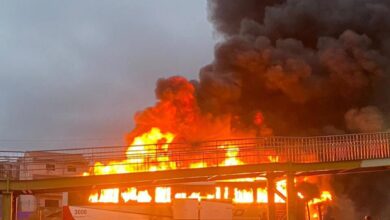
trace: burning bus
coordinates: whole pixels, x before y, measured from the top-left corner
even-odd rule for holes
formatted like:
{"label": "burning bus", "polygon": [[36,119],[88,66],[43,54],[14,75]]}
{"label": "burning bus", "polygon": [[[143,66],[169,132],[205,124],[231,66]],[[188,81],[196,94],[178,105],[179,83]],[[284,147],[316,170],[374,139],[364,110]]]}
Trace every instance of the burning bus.
{"label": "burning bus", "polygon": [[[67,196],[67,205],[63,211],[65,219],[99,219],[106,215],[129,216],[126,218],[141,219],[214,219],[219,216],[224,216],[223,219],[266,219],[268,202],[267,181],[265,177],[249,177],[243,178],[217,180],[204,182],[178,183],[170,185],[152,186],[120,186],[112,188],[98,188],[91,191],[75,192],[69,192]],[[242,165],[250,162],[247,156],[241,155],[243,147],[236,146],[232,140],[224,141],[222,145],[212,146],[219,151],[213,153],[215,157],[209,157],[203,153],[208,149],[199,144],[196,148],[203,149],[192,154],[186,150],[185,156],[177,152],[181,148],[173,143],[175,135],[168,132],[163,132],[157,128],[152,128],[151,130],[136,137],[125,153],[124,160],[113,160],[96,162],[89,172],[84,173],[83,176],[94,175],[104,175],[136,172],[172,170],[185,166],[189,169],[205,168],[217,165],[222,167],[229,166]],[[299,219],[322,219],[322,205],[332,201],[332,194],[326,190],[319,190],[316,185],[315,178],[310,177],[298,177],[294,180],[298,190],[297,197],[297,207]],[[286,181],[282,175],[275,180],[275,189],[274,201],[277,215],[277,219],[284,219],[286,214],[286,200],[287,194]],[[263,160],[267,163],[273,163],[284,160],[283,155],[267,152],[266,156],[255,155],[257,160]],[[309,154],[308,158],[314,158]],[[184,158],[179,158],[178,154]],[[316,190],[306,190],[311,188]]]}
{"label": "burning bus", "polygon": [[[70,192],[68,195],[68,206],[65,206],[63,211],[64,219],[104,219],[108,216],[126,216],[133,219],[248,219],[268,219],[266,190],[263,179],[252,182],[234,182],[185,184],[181,185],[160,187],[100,189],[99,193],[93,194],[93,200],[88,194],[88,192]],[[330,194],[324,192],[321,197],[307,202],[301,198],[298,202],[298,219],[322,219],[326,205],[332,199]],[[285,195],[275,196],[276,219],[286,219],[286,212]],[[257,189],[255,193],[252,189]]]}

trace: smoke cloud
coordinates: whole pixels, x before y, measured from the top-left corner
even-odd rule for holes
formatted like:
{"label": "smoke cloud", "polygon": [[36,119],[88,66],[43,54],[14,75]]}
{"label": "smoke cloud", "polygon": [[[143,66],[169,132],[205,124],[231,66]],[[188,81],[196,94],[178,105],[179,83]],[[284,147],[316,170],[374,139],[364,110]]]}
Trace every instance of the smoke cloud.
{"label": "smoke cloud", "polygon": [[[197,93],[201,109],[214,115],[231,114],[240,119],[242,127],[255,127],[250,119],[255,111],[264,114],[264,123],[278,135],[307,135],[381,131],[387,128],[386,121],[390,110],[389,101],[390,15],[390,2],[385,0],[335,0],[331,1],[311,0],[259,1],[209,0],[209,16],[219,34],[223,36],[223,41],[216,46],[214,61],[201,70]],[[372,213],[377,216],[386,215],[383,204],[388,204],[389,199],[386,195],[389,176],[382,173],[347,176],[335,179],[333,184],[341,199],[341,194],[347,195],[356,209],[361,211],[357,215]]]}
{"label": "smoke cloud", "polygon": [[[162,79],[158,81],[156,96],[159,101],[155,110],[147,109],[148,115],[155,111],[158,118],[165,123],[175,122],[170,128],[180,124],[185,127],[179,131],[195,130],[191,121],[199,121],[199,118],[206,118],[204,123],[211,120],[226,121],[225,128],[232,133],[241,132],[264,135],[274,134],[279,135],[311,135],[366,131],[376,131],[386,128],[385,119],[386,113],[390,111],[389,92],[390,22],[390,3],[378,0],[348,0],[326,1],[313,0],[263,1],[249,0],[245,1],[223,0],[209,1],[209,17],[218,33],[223,36],[223,40],[216,45],[214,61],[200,70],[199,79],[190,82],[183,78],[182,83],[188,84],[187,97],[181,97],[179,88],[173,89],[173,79]],[[172,114],[167,111],[158,110],[167,101],[164,93],[168,93],[171,98],[175,95],[176,111]],[[359,120],[369,120],[370,126],[363,128]],[[263,115],[261,124],[254,122],[257,114]],[[362,109],[359,114],[366,115],[358,117],[353,109]],[[163,120],[162,114],[170,114],[171,119]],[[370,105],[376,111],[363,109]],[[191,102],[182,103],[191,95]],[[148,123],[147,120],[141,120],[140,124]],[[196,135],[201,139],[209,138]]]}
{"label": "smoke cloud", "polygon": [[380,111],[375,107],[368,106],[361,109],[352,109],[348,111],[345,115],[346,123],[347,128],[352,131],[363,132],[371,132],[380,131],[383,129],[384,125],[384,120],[382,115]]}
{"label": "smoke cloud", "polygon": [[[223,35],[225,40],[216,46],[215,59],[212,63],[201,70],[198,94],[201,108],[216,115],[227,113],[236,115],[249,126],[251,121],[246,119],[259,110],[264,114],[265,122],[278,135],[303,135],[323,134],[330,126],[337,130],[356,131],[376,131],[385,127],[383,122],[364,130],[356,124],[344,123],[344,115],[350,121],[348,112],[371,105],[379,111],[386,112],[390,110],[387,101],[390,93],[386,89],[389,85],[389,41],[390,19],[388,15],[390,3],[385,1],[343,0],[337,1],[299,0],[277,1],[247,1],[217,0],[209,1],[210,17],[217,31]],[[375,117],[371,120],[381,120],[382,117]],[[373,112],[368,110],[367,114]]]}
{"label": "smoke cloud", "polygon": [[[247,0],[243,1],[229,0],[209,0],[209,18],[216,30],[223,40],[215,46],[214,60],[200,70],[199,80],[190,81],[179,76],[157,81],[156,96],[158,100],[156,105],[138,113],[135,118],[136,128],[130,136],[147,130],[152,126],[160,126],[178,135],[179,140],[194,142],[214,138],[232,137],[242,135],[314,135],[359,132],[372,132],[386,129],[386,118],[390,110],[390,80],[390,2],[386,0]],[[364,202],[365,198],[359,196],[355,192],[361,190],[374,193],[372,184],[351,184],[363,178],[339,180],[340,185],[350,184],[352,189],[342,193],[355,193],[355,197],[349,196],[357,207],[364,203],[370,211],[378,213],[374,206],[380,207],[380,201]]]}
{"label": "smoke cloud", "polygon": [[209,114],[201,113],[195,94],[195,86],[182,76],[174,76],[166,79],[158,79],[155,94],[158,101],[155,105],[137,113],[134,118],[136,126],[134,130],[129,134],[128,138],[130,144],[134,137],[148,131],[153,127],[159,127],[163,132],[168,131],[176,134],[175,142],[187,142],[194,143],[204,140],[208,140],[226,138],[230,137],[231,132],[230,117],[227,116],[213,117]]}

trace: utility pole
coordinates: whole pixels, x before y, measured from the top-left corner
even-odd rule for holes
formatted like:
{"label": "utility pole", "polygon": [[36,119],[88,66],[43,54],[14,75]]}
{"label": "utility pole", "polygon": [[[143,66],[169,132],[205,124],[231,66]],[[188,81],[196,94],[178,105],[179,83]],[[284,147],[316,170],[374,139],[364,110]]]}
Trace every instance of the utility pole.
{"label": "utility pole", "polygon": [[10,191],[10,180],[8,175],[7,180],[7,182],[6,180],[7,186],[6,191],[3,191],[2,194],[2,220],[13,220],[13,192]]}
{"label": "utility pole", "polygon": [[295,186],[295,174],[291,172],[290,172],[288,173],[287,174],[287,204],[286,202],[287,208],[287,220],[297,220],[297,194]]}
{"label": "utility pole", "polygon": [[275,197],[275,178],[274,174],[270,173],[268,173],[267,176],[267,187],[268,209],[268,220],[276,220],[276,216]]}

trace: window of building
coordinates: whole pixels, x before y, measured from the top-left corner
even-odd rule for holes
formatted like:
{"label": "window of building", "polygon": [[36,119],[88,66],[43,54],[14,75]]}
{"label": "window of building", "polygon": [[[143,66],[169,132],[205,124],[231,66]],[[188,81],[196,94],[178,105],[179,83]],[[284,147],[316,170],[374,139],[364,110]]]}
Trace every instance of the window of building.
{"label": "window of building", "polygon": [[4,166],[2,165],[0,165],[0,178],[4,178],[5,179],[6,178],[6,174],[5,170],[6,170]]}
{"label": "window of building", "polygon": [[47,199],[45,201],[45,207],[59,207],[59,200]]}
{"label": "window of building", "polygon": [[76,167],[74,166],[68,166],[67,169],[68,172],[76,172]]}
{"label": "window of building", "polygon": [[46,164],[46,170],[49,171],[55,171],[55,164]]}

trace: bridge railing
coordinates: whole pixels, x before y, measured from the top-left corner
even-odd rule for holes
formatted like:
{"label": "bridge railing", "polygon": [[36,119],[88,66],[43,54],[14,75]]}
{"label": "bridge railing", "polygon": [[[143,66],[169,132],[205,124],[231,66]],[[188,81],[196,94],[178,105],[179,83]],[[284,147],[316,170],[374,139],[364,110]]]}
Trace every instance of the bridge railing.
{"label": "bridge railing", "polygon": [[226,166],[249,164],[280,163],[311,163],[345,161],[390,158],[390,133],[382,133],[356,134],[326,136],[304,137],[267,137],[209,141],[189,144],[173,143],[168,146],[163,144],[157,144],[141,146],[134,146],[130,148],[124,146],[114,147],[101,147],[81,148],[41,151],[14,152],[10,151],[0,151],[0,174],[0,178],[16,176],[20,179],[26,179],[49,178],[61,176],[94,175],[113,173],[121,173],[164,170],[169,169],[179,169]]}

